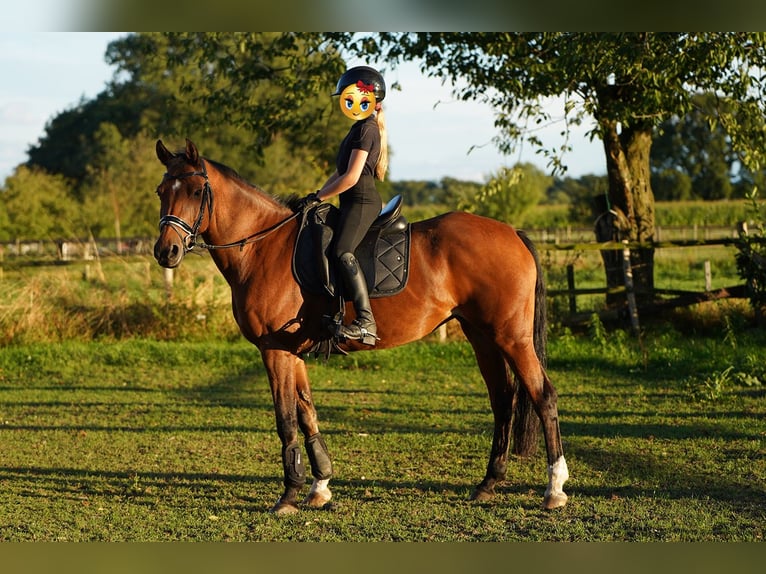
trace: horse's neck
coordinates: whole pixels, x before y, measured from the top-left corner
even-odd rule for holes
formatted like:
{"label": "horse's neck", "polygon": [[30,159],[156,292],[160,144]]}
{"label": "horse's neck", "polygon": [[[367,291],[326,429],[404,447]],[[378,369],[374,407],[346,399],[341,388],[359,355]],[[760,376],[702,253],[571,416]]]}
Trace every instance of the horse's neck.
{"label": "horse's neck", "polygon": [[207,235],[212,244],[225,244],[238,241],[268,227],[288,215],[289,210],[264,193],[239,182],[228,180],[224,185],[211,183],[213,191],[213,210],[211,223]]}
{"label": "horse's neck", "polygon": [[[202,234],[205,242],[214,245],[225,245],[242,241],[270,228],[290,215],[290,210],[261,191],[236,181],[222,179],[215,183],[211,177],[211,184],[213,191],[213,201],[212,218],[208,231]],[[243,263],[239,246],[223,249],[212,249],[211,254],[218,267],[226,275],[227,271],[234,271]]]}

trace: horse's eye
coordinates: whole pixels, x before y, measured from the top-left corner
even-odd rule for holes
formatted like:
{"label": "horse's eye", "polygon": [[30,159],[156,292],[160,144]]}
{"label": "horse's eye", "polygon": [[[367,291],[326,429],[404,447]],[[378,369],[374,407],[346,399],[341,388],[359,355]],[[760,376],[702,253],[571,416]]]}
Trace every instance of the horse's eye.
{"label": "horse's eye", "polygon": [[200,197],[202,190],[200,189],[198,189],[193,192],[193,195],[196,199],[196,197]]}

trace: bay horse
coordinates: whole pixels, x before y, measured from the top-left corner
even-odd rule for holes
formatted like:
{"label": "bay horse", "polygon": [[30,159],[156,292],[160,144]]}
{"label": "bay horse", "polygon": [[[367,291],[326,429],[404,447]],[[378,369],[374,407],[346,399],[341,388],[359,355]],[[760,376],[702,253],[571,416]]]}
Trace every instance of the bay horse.
{"label": "bay horse", "polygon": [[[545,288],[538,256],[529,238],[502,222],[462,212],[452,212],[411,224],[410,274],[406,287],[395,295],[371,300],[380,338],[374,349],[390,348],[423,338],[448,320],[457,319],[474,352],[487,389],[494,418],[494,432],[486,474],[470,497],[481,502],[493,497],[496,484],[505,479],[511,434],[514,454],[526,457],[536,451],[540,425],[544,434],[548,466],[548,483],[542,506],[548,510],[566,505],[567,497],[562,488],[568,477],[558,423],[557,394],[545,371]],[[299,225],[296,214],[287,204],[243,180],[232,168],[201,156],[193,142],[187,139],[185,149],[171,153],[159,139],[155,151],[166,171],[157,189],[160,200],[160,232],[153,251],[158,264],[169,269],[180,265],[186,253],[197,247],[209,249],[213,260],[231,288],[233,314],[242,335],[259,349],[269,380],[275,410],[277,432],[282,444],[283,492],[271,511],[281,515],[298,511],[298,496],[307,479],[298,435],[301,430],[314,480],[303,504],[317,509],[329,502],[332,465],[327,445],[320,431],[303,354],[325,337],[321,317],[332,309],[330,296],[305,293],[292,276],[291,259]],[[347,352],[371,348],[348,340],[339,346]],[[353,308],[349,302],[347,312],[353,318]]]}

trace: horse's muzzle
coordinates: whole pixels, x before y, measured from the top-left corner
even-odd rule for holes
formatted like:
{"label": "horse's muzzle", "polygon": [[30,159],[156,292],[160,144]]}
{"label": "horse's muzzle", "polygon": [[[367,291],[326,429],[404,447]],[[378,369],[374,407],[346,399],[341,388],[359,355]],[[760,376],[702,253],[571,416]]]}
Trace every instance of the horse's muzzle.
{"label": "horse's muzzle", "polygon": [[177,240],[173,240],[169,238],[164,238],[164,232],[154,245],[154,256],[160,266],[167,268],[175,268],[180,264],[185,254],[184,246]]}

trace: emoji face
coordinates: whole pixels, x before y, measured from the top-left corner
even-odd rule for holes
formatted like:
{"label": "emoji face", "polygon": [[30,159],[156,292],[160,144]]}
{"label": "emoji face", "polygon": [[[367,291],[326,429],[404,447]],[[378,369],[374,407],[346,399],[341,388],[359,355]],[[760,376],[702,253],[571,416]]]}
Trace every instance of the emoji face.
{"label": "emoji face", "polygon": [[362,120],[367,118],[375,111],[376,99],[372,89],[369,90],[361,81],[356,84],[351,84],[344,89],[341,93],[339,102],[340,108],[344,115],[353,120]]}

